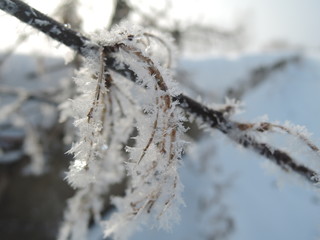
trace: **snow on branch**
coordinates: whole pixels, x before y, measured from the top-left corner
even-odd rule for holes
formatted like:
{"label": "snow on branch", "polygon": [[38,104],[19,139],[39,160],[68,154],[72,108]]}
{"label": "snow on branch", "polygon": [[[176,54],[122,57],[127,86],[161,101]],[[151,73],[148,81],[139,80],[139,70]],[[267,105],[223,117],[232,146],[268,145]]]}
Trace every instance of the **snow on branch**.
{"label": "snow on branch", "polygon": [[[196,101],[186,96],[180,95],[176,97],[179,102],[179,106],[191,113],[199,117],[206,126],[217,129],[234,141],[235,141],[244,147],[250,149],[272,161],[286,171],[291,171],[298,174],[311,183],[319,183],[320,180],[318,176],[319,172],[311,169],[299,163],[287,153],[277,148],[266,143],[260,142],[252,134],[248,134],[247,130],[256,126],[250,123],[239,123],[228,119],[222,111],[211,109]],[[256,127],[256,132],[265,132],[274,128],[278,128],[291,135],[295,135],[302,140],[305,144],[309,146],[311,150],[318,153],[318,149],[307,137],[294,133],[294,131],[279,125],[273,125],[270,123],[263,123],[260,127]]]}
{"label": "snow on branch", "polygon": [[[146,44],[158,44],[158,38],[150,39],[153,35],[145,35],[142,30],[133,29],[129,32],[125,29],[119,28],[110,33],[102,33],[94,37],[101,46],[98,56],[93,55],[86,58],[85,64],[75,79],[80,95],[71,102],[71,106],[66,107],[63,114],[76,118],[74,123],[78,130],[78,138],[69,152],[74,154],[75,159],[71,165],[67,177],[69,184],[78,190],[76,196],[69,200],[69,206],[65,216],[65,222],[61,229],[59,240],[68,239],[69,235],[76,236],[79,226],[87,225],[89,221],[88,211],[93,212],[96,220],[100,219],[102,195],[109,191],[109,185],[122,181],[125,172],[130,178],[125,197],[114,198],[113,202],[118,210],[106,223],[105,236],[113,235],[117,239],[126,239],[131,231],[123,231],[124,227],[134,230],[143,224],[152,224],[166,229],[171,227],[173,222],[179,218],[179,207],[183,202],[180,195],[182,188],[178,174],[178,168],[184,143],[179,136],[185,131],[181,122],[185,119],[182,111],[176,108],[176,103],[172,97],[176,94],[170,73],[160,63],[168,66],[168,57],[162,60],[152,56],[152,52],[146,52]],[[115,55],[116,60],[123,63],[136,74],[136,83],[124,86],[127,81],[109,70],[106,64],[106,55],[112,51]],[[127,145],[128,141],[134,130],[138,131],[134,145]],[[122,149],[125,144],[129,156],[125,159]],[[76,214],[81,213],[84,217],[80,217]]]}

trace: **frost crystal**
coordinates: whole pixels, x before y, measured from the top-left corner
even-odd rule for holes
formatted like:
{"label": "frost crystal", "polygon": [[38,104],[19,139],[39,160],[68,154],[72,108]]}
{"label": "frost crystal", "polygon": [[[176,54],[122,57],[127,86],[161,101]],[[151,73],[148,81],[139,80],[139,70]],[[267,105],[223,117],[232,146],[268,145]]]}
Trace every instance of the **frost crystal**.
{"label": "frost crystal", "polygon": [[[62,114],[64,119],[69,115],[75,118],[74,124],[78,130],[78,138],[68,153],[74,154],[75,159],[71,165],[67,177],[69,183],[79,191],[69,202],[69,207],[65,214],[65,221],[60,232],[60,240],[66,239],[70,236],[75,239],[81,239],[78,233],[83,231],[83,226],[88,224],[92,211],[96,220],[100,220],[101,204],[101,196],[109,191],[109,185],[123,180],[125,171],[129,178],[128,184],[125,196],[112,198],[117,210],[104,224],[106,237],[113,235],[115,239],[126,239],[143,224],[169,229],[173,223],[179,220],[179,206],[184,203],[180,196],[183,188],[178,175],[178,168],[184,143],[179,137],[184,131],[182,124],[184,117],[172,99],[177,93],[170,72],[173,50],[172,46],[153,33],[147,33],[139,29],[131,29],[120,27],[109,33],[102,32],[95,35],[95,40],[101,46],[99,56],[93,56],[87,59],[85,65],[77,74],[75,80],[80,95],[70,103],[73,111],[69,112],[70,104],[63,104],[66,108]],[[124,79],[107,68],[106,61],[110,53],[121,64],[115,63],[120,70],[123,65],[136,74],[136,84],[123,83]],[[134,132],[138,132],[133,145],[128,145],[129,138]],[[166,48],[166,55],[159,55],[155,50],[160,48]],[[79,214],[85,217],[80,220]]]}

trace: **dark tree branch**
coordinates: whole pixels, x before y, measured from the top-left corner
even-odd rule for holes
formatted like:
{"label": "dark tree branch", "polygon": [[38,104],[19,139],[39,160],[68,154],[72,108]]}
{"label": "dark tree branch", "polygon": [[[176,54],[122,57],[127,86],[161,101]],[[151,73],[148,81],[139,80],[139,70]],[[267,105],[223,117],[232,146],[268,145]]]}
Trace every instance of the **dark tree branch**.
{"label": "dark tree branch", "polygon": [[[234,141],[246,148],[252,149],[252,150],[274,162],[286,171],[291,171],[300,175],[311,183],[316,183],[320,182],[317,172],[310,169],[296,162],[293,158],[283,151],[277,149],[265,143],[261,143],[252,137],[248,136],[241,128],[242,124],[227,119],[222,111],[218,111],[211,109],[196,101],[182,94],[172,98],[177,101],[180,107],[190,113],[195,115],[208,125],[213,128],[217,129]],[[83,56],[87,56],[91,54],[98,54],[99,46],[86,37],[68,28],[24,3],[18,0],[0,0],[0,9],[12,15],[58,41],[71,48]],[[106,64],[108,68],[126,77],[133,81],[137,78],[136,74],[127,67],[123,67],[123,64],[119,64],[114,56],[118,50],[115,46],[103,46],[105,53],[107,57]]]}
{"label": "dark tree branch", "polygon": [[19,0],[0,0],[0,9],[17,18],[21,21],[33,27],[54,39],[60,42],[76,51],[82,55],[87,55],[89,50],[98,50],[98,46],[94,45],[90,46],[91,41],[87,38],[47,16]]}

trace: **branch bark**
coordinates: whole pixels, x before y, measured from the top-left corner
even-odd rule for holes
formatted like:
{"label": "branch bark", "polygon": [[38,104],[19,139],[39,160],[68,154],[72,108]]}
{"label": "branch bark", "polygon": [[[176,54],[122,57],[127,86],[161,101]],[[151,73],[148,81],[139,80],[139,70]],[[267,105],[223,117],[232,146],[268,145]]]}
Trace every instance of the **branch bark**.
{"label": "branch bark", "polygon": [[[181,94],[172,98],[177,101],[182,109],[202,119],[202,121],[212,128],[216,129],[226,135],[231,139],[244,147],[252,150],[260,155],[265,157],[273,162],[287,172],[293,172],[301,176],[308,181],[312,183],[319,183],[318,173],[315,171],[299,163],[284,151],[274,148],[268,144],[259,142],[251,136],[248,136],[245,132],[241,133],[240,125],[239,123],[227,119],[222,111],[217,111],[209,108],[185,95]],[[63,25],[33,8],[21,1],[17,0],[0,0],[0,9],[17,18],[63,44],[69,47],[85,57],[94,54],[98,54],[99,49],[99,45],[93,42],[88,38]],[[108,68],[120,74],[133,81],[136,81],[136,74],[126,66],[120,65],[116,60],[114,56],[117,50],[112,47],[107,47],[103,46],[107,56],[106,64]],[[236,132],[241,134],[235,137]]]}
{"label": "branch bark", "polygon": [[0,0],[0,9],[17,18],[21,21],[33,27],[54,39],[67,46],[71,48],[82,55],[87,55],[89,51],[98,51],[97,46],[90,46],[91,41],[87,38],[76,32],[64,25],[47,16],[23,2],[19,0]]}

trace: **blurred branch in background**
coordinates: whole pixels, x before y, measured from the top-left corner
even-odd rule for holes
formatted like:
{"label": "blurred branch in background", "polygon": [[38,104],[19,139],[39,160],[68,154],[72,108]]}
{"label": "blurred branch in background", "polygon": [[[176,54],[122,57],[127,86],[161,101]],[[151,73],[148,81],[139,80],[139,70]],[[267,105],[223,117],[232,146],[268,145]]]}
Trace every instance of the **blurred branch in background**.
{"label": "blurred branch in background", "polygon": [[245,94],[250,91],[254,90],[255,88],[260,86],[265,81],[267,81],[271,74],[274,74],[278,72],[283,70],[288,66],[294,64],[299,64],[300,61],[301,63],[301,56],[297,55],[295,56],[290,56],[290,57],[278,60],[268,66],[261,66],[251,71],[248,78],[244,80],[240,80],[236,85],[229,88],[224,95],[224,97],[227,97],[233,99],[242,99]]}

